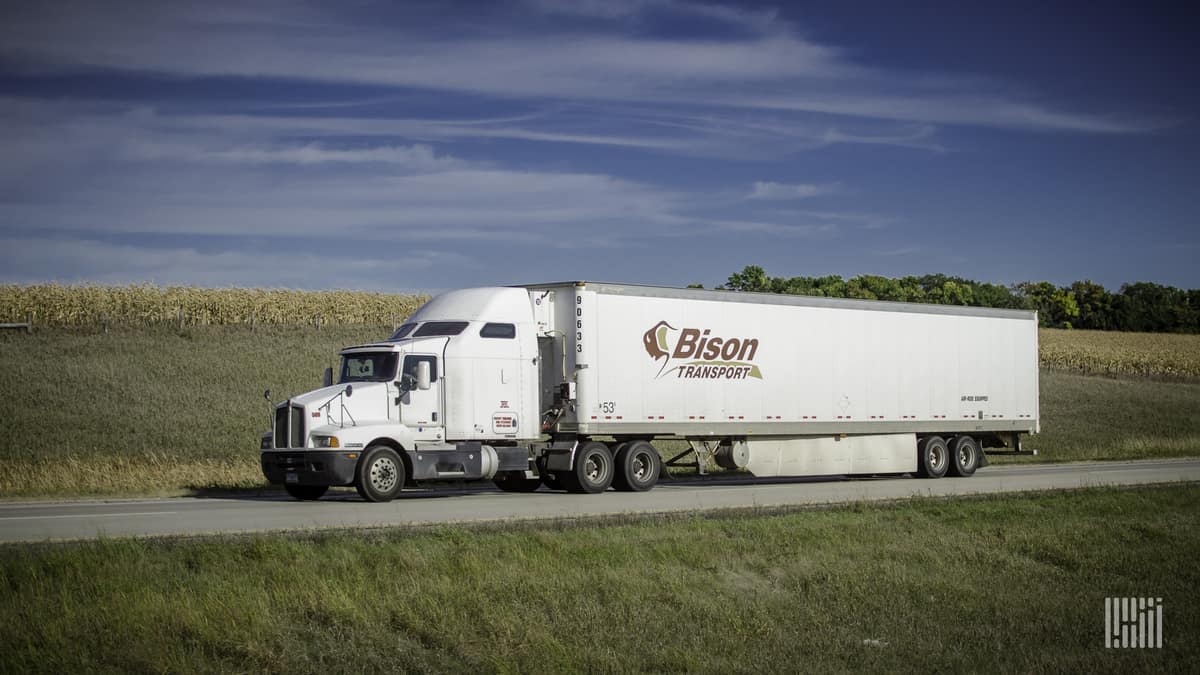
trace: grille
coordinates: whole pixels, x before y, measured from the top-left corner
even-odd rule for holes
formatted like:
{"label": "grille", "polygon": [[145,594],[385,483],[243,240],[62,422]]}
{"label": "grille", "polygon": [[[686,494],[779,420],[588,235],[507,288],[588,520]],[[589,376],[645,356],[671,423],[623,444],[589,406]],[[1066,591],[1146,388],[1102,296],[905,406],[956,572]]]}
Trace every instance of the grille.
{"label": "grille", "polygon": [[296,448],[301,448],[305,447],[305,429],[304,408],[300,406],[292,406],[291,423],[291,447]]}
{"label": "grille", "polygon": [[289,437],[289,412],[290,408],[288,406],[276,407],[275,414],[275,419],[273,439],[275,448],[287,447],[287,440]]}
{"label": "grille", "polygon": [[276,408],[273,440],[275,448],[300,448],[305,447],[306,434],[305,429],[304,407],[291,405]]}

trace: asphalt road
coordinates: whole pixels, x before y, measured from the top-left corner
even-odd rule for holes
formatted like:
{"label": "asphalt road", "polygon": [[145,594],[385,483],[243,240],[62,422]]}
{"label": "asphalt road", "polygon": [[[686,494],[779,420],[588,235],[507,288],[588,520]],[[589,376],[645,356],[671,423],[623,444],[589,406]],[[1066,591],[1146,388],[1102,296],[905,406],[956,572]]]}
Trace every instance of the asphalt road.
{"label": "asphalt road", "polygon": [[107,501],[0,503],[0,542],[54,541],[133,536],[146,537],[433,524],[437,523],[569,518],[591,516],[902,499],[917,496],[948,496],[1200,480],[1200,460],[1182,460],[987,467],[971,478],[925,480],[913,478],[849,479],[845,478],[687,481],[664,482],[648,493],[564,494],[543,490],[530,494],[502,493],[485,483],[471,489],[409,491],[389,504],[363,503],[353,491],[332,493],[318,502],[298,502],[286,496],[236,496]]}

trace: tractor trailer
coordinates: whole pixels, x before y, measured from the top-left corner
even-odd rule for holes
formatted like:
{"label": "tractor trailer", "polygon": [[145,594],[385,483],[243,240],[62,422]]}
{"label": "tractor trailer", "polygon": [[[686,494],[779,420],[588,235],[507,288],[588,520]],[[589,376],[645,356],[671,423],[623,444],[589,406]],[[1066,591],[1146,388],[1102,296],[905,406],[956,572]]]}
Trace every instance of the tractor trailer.
{"label": "tractor trailer", "polygon": [[[342,349],[338,374],[326,371],[325,386],[273,405],[272,427],[261,439],[261,465],[266,478],[300,500],[319,499],[330,486],[354,486],[366,501],[391,501],[404,487],[444,481],[493,481],[502,490],[522,492],[546,487],[567,492],[640,491],[653,489],[666,465],[692,464],[702,473],[709,462],[761,477],[904,474],[928,478],[971,476],[991,452],[1021,453],[1021,436],[1039,431],[1037,315],[1028,311],[654,287],[620,284],[571,282],[451,291],[427,301],[385,341]],[[684,451],[665,459],[654,444],[669,440]]]}

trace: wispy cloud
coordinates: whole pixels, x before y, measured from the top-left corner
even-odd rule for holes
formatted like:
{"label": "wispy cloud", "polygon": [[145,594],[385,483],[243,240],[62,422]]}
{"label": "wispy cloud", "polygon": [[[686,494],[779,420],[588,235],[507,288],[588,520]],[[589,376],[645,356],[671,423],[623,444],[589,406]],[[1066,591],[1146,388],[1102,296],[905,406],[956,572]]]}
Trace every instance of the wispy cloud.
{"label": "wispy cloud", "polygon": [[895,248],[877,251],[873,254],[883,257],[897,257],[913,255],[921,252],[925,250],[925,246],[904,246]]}
{"label": "wispy cloud", "polygon": [[[971,74],[904,71],[853,46],[824,42],[774,9],[682,0],[517,0],[505,3],[424,3],[213,0],[202,5],[123,0],[101,3],[50,0],[0,9],[0,74],[15,84],[0,100],[0,261],[10,279],[43,279],[48,270],[105,281],[303,284],[309,267],[322,269],[318,284],[368,284],[400,270],[421,275],[468,267],[477,276],[560,270],[572,275],[580,264],[641,269],[690,269],[692,257],[713,259],[742,244],[767,257],[809,252],[852,234],[879,265],[896,263],[923,246],[914,203],[873,171],[853,172],[860,158],[919,162],[928,169],[902,177],[903,188],[916,187],[995,139],[960,127],[1060,135],[1140,134],[1164,125],[1123,102],[1075,107],[1062,93]],[[686,241],[708,247],[671,261],[648,260],[661,243]],[[964,217],[933,207],[919,221]],[[853,175],[854,190],[833,181]]]}
{"label": "wispy cloud", "polygon": [[[836,48],[817,43],[766,14],[699,3],[675,2],[624,2],[608,16],[668,11],[702,15],[733,29],[758,24],[763,30],[699,40],[651,37],[610,22],[589,23],[563,33],[545,33],[500,14],[486,32],[456,16],[424,17],[424,24],[403,14],[429,10],[368,3],[349,7],[337,15],[305,2],[280,2],[269,11],[247,13],[240,3],[206,5],[203,12],[129,0],[115,5],[68,4],[51,0],[32,10],[14,12],[0,29],[1,52],[13,63],[59,72],[95,68],[192,76],[226,76],[344,82],[469,93],[508,99],[672,104],[758,111],[784,111],[930,124],[953,124],[1037,130],[1130,133],[1161,126],[1161,121],[1113,113],[1078,112],[1024,97],[995,82],[983,87],[978,81],[910,74],[857,64]],[[575,14],[602,16],[599,5],[581,5]],[[417,28],[436,24],[436,31]],[[569,6],[549,4],[563,12]]]}
{"label": "wispy cloud", "polygon": [[746,198],[757,200],[795,200],[806,199],[835,193],[839,191],[840,187],[837,183],[813,184],[786,184],[774,182],[759,181],[754,183],[752,190]]}
{"label": "wispy cloud", "polygon": [[53,282],[70,283],[85,282],[111,284],[144,283],[195,285],[214,287],[230,286],[308,288],[349,288],[400,291],[391,281],[395,269],[403,269],[412,275],[440,267],[461,270],[476,262],[458,252],[425,249],[393,250],[377,250],[364,255],[359,251],[285,252],[224,250],[207,252],[196,247],[132,245],[78,237],[52,236],[48,237],[0,237],[0,246],[13,255],[0,270],[0,281],[7,283]]}
{"label": "wispy cloud", "polygon": [[728,25],[738,26],[760,33],[764,33],[781,26],[777,11],[773,9],[752,10],[741,7],[733,7],[707,3],[672,0],[526,0],[526,4],[537,11],[553,14],[613,20],[637,18],[649,13],[660,13],[666,15],[708,19]]}
{"label": "wispy cloud", "polygon": [[350,164],[387,164],[413,171],[428,172],[446,171],[468,167],[473,163],[446,156],[437,156],[430,146],[421,144],[409,146],[373,146],[354,148],[331,148],[318,143],[313,143],[273,146],[238,146],[219,149],[206,148],[173,143],[136,141],[126,146],[125,157],[148,160],[176,159],[180,160],[240,164],[281,164],[314,165],[331,163]]}

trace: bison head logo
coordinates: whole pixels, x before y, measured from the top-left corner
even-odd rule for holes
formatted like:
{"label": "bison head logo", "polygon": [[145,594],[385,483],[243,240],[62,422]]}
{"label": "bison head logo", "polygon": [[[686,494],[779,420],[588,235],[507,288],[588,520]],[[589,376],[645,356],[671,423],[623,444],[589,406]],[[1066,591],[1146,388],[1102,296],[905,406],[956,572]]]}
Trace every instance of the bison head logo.
{"label": "bison head logo", "polygon": [[[665,321],[660,321],[653,327],[644,333],[643,340],[644,347],[649,356],[656,361],[665,359],[669,359],[670,349],[667,343],[667,330],[676,330]],[[664,369],[668,361],[664,360],[662,365]]]}

